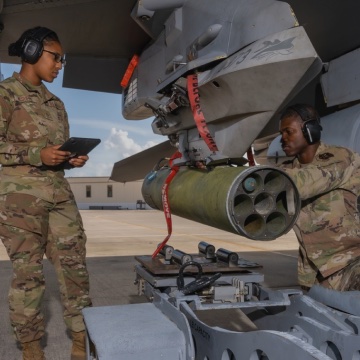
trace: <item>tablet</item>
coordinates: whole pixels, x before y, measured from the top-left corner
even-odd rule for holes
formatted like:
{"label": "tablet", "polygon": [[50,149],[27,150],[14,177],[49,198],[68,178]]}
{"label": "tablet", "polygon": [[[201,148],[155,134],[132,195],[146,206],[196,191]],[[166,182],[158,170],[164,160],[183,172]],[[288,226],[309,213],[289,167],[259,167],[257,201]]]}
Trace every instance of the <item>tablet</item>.
{"label": "tablet", "polygon": [[82,155],[86,155],[96,147],[101,141],[100,139],[94,138],[90,138],[70,137],[59,149],[59,150],[72,152],[71,157],[81,156]]}

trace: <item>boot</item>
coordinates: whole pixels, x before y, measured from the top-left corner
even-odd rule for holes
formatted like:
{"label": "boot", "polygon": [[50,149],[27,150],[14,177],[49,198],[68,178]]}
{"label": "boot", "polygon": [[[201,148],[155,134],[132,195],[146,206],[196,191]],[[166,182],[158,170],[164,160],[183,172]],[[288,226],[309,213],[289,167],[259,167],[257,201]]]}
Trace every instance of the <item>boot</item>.
{"label": "boot", "polygon": [[85,341],[86,337],[85,335],[85,331],[80,331],[82,332],[72,332],[72,338],[73,342],[71,356],[71,360],[86,360],[86,348]]}
{"label": "boot", "polygon": [[45,360],[45,356],[41,346],[40,344],[40,340],[35,340],[35,341],[24,343],[22,344],[22,348],[23,360]]}

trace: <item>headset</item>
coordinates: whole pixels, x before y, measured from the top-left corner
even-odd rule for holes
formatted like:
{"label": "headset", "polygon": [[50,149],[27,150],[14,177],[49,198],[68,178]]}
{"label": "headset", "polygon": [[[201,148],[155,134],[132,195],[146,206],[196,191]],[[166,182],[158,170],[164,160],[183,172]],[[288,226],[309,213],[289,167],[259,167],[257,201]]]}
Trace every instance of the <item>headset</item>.
{"label": "headset", "polygon": [[23,61],[31,64],[35,64],[43,53],[43,41],[46,37],[55,32],[45,27],[41,27],[34,30],[34,32],[29,34],[23,41],[20,45],[20,55]]}
{"label": "headset", "polygon": [[299,115],[303,122],[302,131],[305,138],[309,145],[316,143],[320,141],[321,135],[322,126],[320,124],[320,119],[316,113],[312,114],[305,105],[297,104],[298,105],[293,105],[287,108],[295,111]]}

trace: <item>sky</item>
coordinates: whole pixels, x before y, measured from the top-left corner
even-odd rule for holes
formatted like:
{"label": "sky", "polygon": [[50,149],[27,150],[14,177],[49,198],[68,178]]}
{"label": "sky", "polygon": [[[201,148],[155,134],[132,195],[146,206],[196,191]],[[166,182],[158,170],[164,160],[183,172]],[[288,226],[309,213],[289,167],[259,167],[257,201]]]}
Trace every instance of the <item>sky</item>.
{"label": "sky", "polygon": [[[103,176],[110,176],[114,163],[136,153],[167,140],[164,136],[153,134],[151,127],[152,118],[144,120],[126,120],[122,117],[121,108],[122,96],[118,94],[113,94],[64,88],[62,86],[63,71],[61,71],[57,79],[52,83],[45,83],[48,89],[63,101],[69,117],[70,131],[70,136],[100,138],[101,142],[89,155],[89,160],[83,168],[73,169],[66,171],[66,177]],[[1,72],[5,78],[12,76],[13,71],[20,71],[20,65],[5,64],[1,64]]]}

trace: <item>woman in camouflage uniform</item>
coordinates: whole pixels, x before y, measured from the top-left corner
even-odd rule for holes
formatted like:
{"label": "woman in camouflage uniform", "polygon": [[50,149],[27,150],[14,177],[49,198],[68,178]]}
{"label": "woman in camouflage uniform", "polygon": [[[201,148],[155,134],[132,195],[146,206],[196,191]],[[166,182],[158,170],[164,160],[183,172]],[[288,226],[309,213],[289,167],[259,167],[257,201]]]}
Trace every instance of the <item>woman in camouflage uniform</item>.
{"label": "woman in camouflage uniform", "polygon": [[302,208],[294,228],[299,244],[298,276],[300,285],[307,289],[316,283],[328,288],[341,291],[360,290],[360,245],[359,241],[360,233],[359,205],[360,185],[360,155],[346,148],[337,146],[327,145],[320,141],[321,129],[320,120],[315,109],[308,105],[293,105],[286,109],[281,118],[280,128],[282,147],[287,156],[295,158],[284,163],[282,167],[294,181],[299,191],[302,202]]}
{"label": "woman in camouflage uniform", "polygon": [[69,127],[67,114],[61,100],[47,90],[42,81],[53,82],[65,63],[62,47],[56,33],[46,28],[38,27],[24,32],[20,39],[9,46],[9,55],[22,57],[21,71],[0,83],[0,162],[2,166],[0,173],[0,237],[6,249],[13,266],[13,278],[9,294],[10,316],[16,338],[22,345],[24,359],[41,360],[45,358],[40,342],[45,332],[41,304],[45,288],[42,260],[45,254],[55,267],[59,282],[65,322],[72,334],[73,344],[71,359],[85,359],[85,329],[81,312],[83,308],[91,305],[89,294],[89,279],[85,261],[85,245],[86,239],[81,218],[68,182],[64,177],[64,167],[82,167],[88,159],[87,155],[69,159],[70,153],[58,149],[69,138]]}

